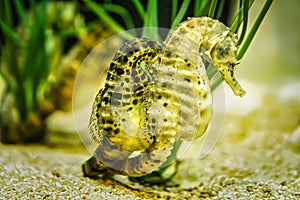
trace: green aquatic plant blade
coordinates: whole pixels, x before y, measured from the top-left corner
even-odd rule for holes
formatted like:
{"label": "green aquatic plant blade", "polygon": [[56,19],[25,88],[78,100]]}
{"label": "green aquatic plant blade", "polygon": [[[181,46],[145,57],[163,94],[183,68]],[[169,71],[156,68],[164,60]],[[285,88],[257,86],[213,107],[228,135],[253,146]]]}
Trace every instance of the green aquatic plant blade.
{"label": "green aquatic plant blade", "polygon": [[196,0],[194,6],[194,16],[196,17],[203,16],[207,15],[209,8],[210,2],[212,1],[208,0]]}
{"label": "green aquatic plant blade", "polygon": [[[111,17],[101,5],[89,0],[86,0],[85,2],[88,8],[92,11],[105,23],[109,25],[112,29],[118,33],[127,31],[121,25]],[[128,33],[126,34],[122,34],[128,39],[133,39],[134,37],[134,35]]]}
{"label": "green aquatic plant blade", "polygon": [[123,20],[125,24],[127,30],[128,29],[132,29],[136,28],[134,26],[133,20],[130,14],[127,9],[126,9],[122,6],[114,4],[109,3],[105,3],[100,5],[102,6],[102,7],[109,12],[111,12],[119,15],[125,20]]}
{"label": "green aquatic plant blade", "polygon": [[28,19],[28,15],[26,14],[26,10],[23,4],[23,1],[18,0],[14,0],[15,8],[16,6],[16,11],[21,20],[28,29],[30,25],[29,23],[31,21]]}
{"label": "green aquatic plant blade", "polygon": [[1,29],[5,36],[8,40],[12,41],[12,43],[13,43],[20,48],[24,48],[25,45],[23,41],[15,31],[7,24],[1,19],[0,20],[0,25]]}
{"label": "green aquatic plant blade", "polygon": [[238,52],[237,59],[241,59],[244,55],[245,54],[259,27],[269,9],[273,1],[274,0],[267,0],[257,18],[254,24],[250,30],[246,38],[243,42],[241,47],[240,48]]}
{"label": "green aquatic plant blade", "polygon": [[187,10],[190,3],[190,0],[184,0],[182,3],[181,7],[180,7],[179,11],[176,16],[172,23],[170,28],[173,29],[182,21]]}
{"label": "green aquatic plant blade", "polygon": [[144,17],[144,22],[143,27],[154,27],[156,28],[146,29],[148,28],[144,29],[143,28],[142,37],[149,38],[153,39],[157,41],[161,41],[157,27],[158,27],[158,1],[156,0],[149,0],[147,6],[147,10]]}
{"label": "green aquatic plant blade", "polygon": [[173,0],[172,2],[171,17],[171,21],[175,21],[173,20],[175,19],[178,8],[178,0]]}
{"label": "green aquatic plant blade", "polygon": [[242,0],[242,4],[240,5],[242,5],[244,9],[243,10],[243,23],[242,23],[243,25],[241,33],[239,37],[238,44],[239,46],[243,40],[247,29],[248,19],[248,12],[249,0]]}
{"label": "green aquatic plant blade", "polygon": [[215,14],[218,1],[219,0],[212,0],[210,6],[208,14],[208,17],[214,18]]}
{"label": "green aquatic plant blade", "polygon": [[[243,21],[243,14],[245,13],[244,10],[244,5],[242,5],[242,6],[237,13],[230,27],[230,30],[231,28],[232,32],[237,33],[238,30]],[[248,13],[254,2],[254,0],[249,0],[248,9],[247,13]]]}
{"label": "green aquatic plant blade", "polygon": [[27,48],[25,54],[24,65],[21,71],[21,76],[23,89],[25,93],[26,105],[26,112],[32,111],[35,107],[37,99],[37,91],[42,80],[45,80],[49,72],[49,68],[47,59],[46,46],[46,8],[47,0],[42,1],[41,10],[33,10],[34,19],[31,26],[29,28],[30,32],[30,36]]}
{"label": "green aquatic plant blade", "polygon": [[158,27],[158,0],[149,0],[149,3],[147,7],[147,11],[149,19],[149,24],[147,24],[151,27]]}
{"label": "green aquatic plant blade", "polygon": [[1,8],[4,8],[2,13],[1,11],[0,14],[0,18],[4,20],[2,21],[5,21],[8,26],[12,26],[13,22],[13,17],[11,5],[9,2],[11,1],[9,0],[2,0],[4,1],[0,1],[0,4]]}
{"label": "green aquatic plant blade", "polygon": [[1,43],[1,48],[0,50],[1,56],[0,75],[4,77],[2,79],[7,80],[9,88],[14,88],[14,91],[17,91],[16,86],[17,88],[18,83],[16,82],[21,83],[18,81],[20,77],[19,73],[17,59],[15,58],[16,52],[17,54],[19,50],[21,50],[25,47],[25,43],[23,41],[15,31],[13,28],[13,12],[10,0],[0,1],[0,6],[6,8],[3,10],[5,11],[0,13],[0,26],[3,39],[4,43],[3,46]]}
{"label": "green aquatic plant blade", "polygon": [[196,0],[194,3],[194,8],[193,15],[196,17],[200,16],[201,11],[203,3],[204,2],[200,0]]}
{"label": "green aquatic plant blade", "polygon": [[140,18],[143,19],[145,15],[145,11],[143,6],[141,2],[139,1],[141,0],[132,0],[134,7],[135,5],[136,10],[139,15]]}
{"label": "green aquatic plant blade", "polygon": [[223,13],[223,11],[225,4],[225,0],[220,0],[218,8],[216,14],[216,19],[220,19]]}

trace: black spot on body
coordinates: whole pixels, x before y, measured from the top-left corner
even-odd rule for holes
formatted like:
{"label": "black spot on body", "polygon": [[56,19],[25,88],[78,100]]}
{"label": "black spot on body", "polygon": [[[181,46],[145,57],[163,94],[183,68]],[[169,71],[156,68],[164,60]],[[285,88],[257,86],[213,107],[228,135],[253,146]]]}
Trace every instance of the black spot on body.
{"label": "black spot on body", "polygon": [[112,120],[107,120],[107,123],[110,124],[114,124],[114,121]]}
{"label": "black spot on body", "polygon": [[138,64],[138,60],[135,60],[132,65],[133,68],[136,68],[137,64]]}
{"label": "black spot on body", "polygon": [[190,82],[190,79],[186,78],[184,78],[185,81]]}
{"label": "black spot on body", "polygon": [[131,102],[135,105],[136,105],[138,101],[136,100],[138,99],[135,99]]}
{"label": "black spot on body", "polygon": [[121,64],[125,64],[128,60],[127,56],[122,56],[124,55],[121,56],[117,58],[117,62],[119,62]]}
{"label": "black spot on body", "polygon": [[103,102],[107,105],[109,101],[109,98],[108,97],[104,97],[103,100]]}
{"label": "black spot on body", "polygon": [[143,55],[141,55],[137,57],[137,60],[141,60],[142,57],[143,59]]}
{"label": "black spot on body", "polygon": [[105,127],[104,130],[110,132],[108,131],[112,131],[112,128],[110,127]]}
{"label": "black spot on body", "polygon": [[144,92],[142,91],[140,91],[135,95],[139,97],[142,96]]}
{"label": "black spot on body", "polygon": [[122,68],[118,68],[116,69],[117,75],[123,75],[124,74],[124,70]]}
{"label": "black spot on body", "polygon": [[136,85],[134,86],[133,87],[133,91],[137,92],[138,90],[142,90],[143,88],[143,86],[141,85]]}
{"label": "black spot on body", "polygon": [[113,61],[112,63],[111,61],[109,70],[112,71],[115,69],[116,65]]}
{"label": "black spot on body", "polygon": [[163,106],[166,107],[168,106],[168,103],[164,103]]}
{"label": "black spot on body", "polygon": [[107,72],[106,80],[110,80],[111,77],[111,73],[109,72]]}
{"label": "black spot on body", "polygon": [[166,57],[171,57],[172,53],[170,52],[168,52],[164,55],[166,55]]}
{"label": "black spot on body", "polygon": [[122,58],[123,62],[128,62],[128,57],[127,56],[123,56],[123,60]]}

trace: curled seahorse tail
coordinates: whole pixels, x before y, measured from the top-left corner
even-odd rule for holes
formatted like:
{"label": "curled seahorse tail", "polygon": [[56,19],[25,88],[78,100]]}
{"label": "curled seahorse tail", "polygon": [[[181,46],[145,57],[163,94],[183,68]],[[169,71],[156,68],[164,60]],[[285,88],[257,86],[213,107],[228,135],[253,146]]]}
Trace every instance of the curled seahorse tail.
{"label": "curled seahorse tail", "polygon": [[[172,149],[175,142],[175,138],[173,135],[172,139],[167,137],[164,139],[160,137],[156,140],[160,143],[163,143],[158,145],[156,143],[152,148],[151,146],[149,151],[144,152],[137,156],[132,158],[128,158],[127,162],[126,163],[124,171],[127,175],[132,176],[136,176],[136,177],[145,175],[157,170],[161,167],[163,167],[163,165],[167,159],[171,154]],[[160,146],[163,144],[163,147]]]}
{"label": "curled seahorse tail", "polygon": [[[164,140],[160,135],[157,140],[159,144],[153,144],[153,146],[149,148],[149,150],[141,153],[131,158],[132,152],[128,152],[118,147],[112,143],[105,137],[103,138],[102,142],[98,147],[95,153],[95,155],[88,160],[82,165],[82,169],[85,176],[89,177],[93,177],[98,175],[106,171],[113,173],[121,174],[136,177],[142,176],[150,173],[156,170],[166,161],[168,157],[171,153],[175,139],[168,139],[169,134],[167,134]],[[165,147],[160,147],[163,145]]]}
{"label": "curled seahorse tail", "polygon": [[102,173],[106,169],[104,168],[99,166],[97,159],[93,156],[88,160],[83,163],[85,164],[82,164],[82,170],[85,177],[95,177]]}
{"label": "curled seahorse tail", "polygon": [[[97,160],[98,166],[106,166],[108,171],[115,173],[136,177],[148,174],[160,168],[170,155],[174,144],[179,127],[180,120],[178,118],[180,115],[180,106],[173,93],[158,84],[156,85],[149,84],[145,89],[146,95],[151,101],[145,101],[143,107],[145,107],[143,120],[140,120],[141,126],[139,131],[143,131],[141,135],[137,134],[136,139],[143,147],[148,143],[147,147],[143,150],[137,150],[125,148],[112,141],[112,139],[104,135],[103,136],[96,150],[94,155]],[[101,167],[93,167],[96,168],[102,170]]]}

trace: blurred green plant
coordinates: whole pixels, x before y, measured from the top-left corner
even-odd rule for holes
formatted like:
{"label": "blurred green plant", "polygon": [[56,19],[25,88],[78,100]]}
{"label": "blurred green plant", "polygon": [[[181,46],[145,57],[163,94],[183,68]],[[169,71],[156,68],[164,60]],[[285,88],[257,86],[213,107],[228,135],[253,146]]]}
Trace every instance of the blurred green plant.
{"label": "blurred green plant", "polygon": [[[250,30],[246,36],[246,32],[248,29],[248,14],[255,0],[245,0],[235,1],[235,3],[224,0],[197,0],[193,1],[189,0],[183,0],[179,7],[179,0],[173,0],[171,3],[171,20],[170,30],[174,29],[179,23],[183,21],[189,7],[193,7],[193,17],[206,16],[216,19],[221,19],[221,17],[224,13],[225,4],[231,3],[232,4],[239,3],[239,7],[229,29],[238,34],[240,47],[239,48],[237,57],[239,60],[243,58],[261,23],[274,0],[266,0],[264,5]],[[133,21],[129,11],[120,5],[115,4],[110,1],[106,1],[100,4],[90,0],[85,1],[86,6],[98,16],[102,21],[106,23],[114,30],[118,33],[120,33],[133,28],[134,21]],[[146,7],[138,0],[132,0],[132,2],[144,27],[159,27],[158,20],[159,22],[158,0],[148,0]],[[169,165],[141,178],[132,178],[132,180],[143,182],[162,183],[171,179],[176,174],[178,163],[174,161],[172,165],[175,169],[171,175],[169,171],[170,167]],[[212,90],[216,89],[221,84],[223,80],[217,71],[215,67],[210,64],[207,68],[207,73],[211,83]],[[141,36],[159,41],[163,40],[159,34],[158,29],[143,29]],[[167,159],[166,163],[172,163],[171,161],[176,159],[176,155],[181,145],[182,141],[178,140],[175,144],[171,156]],[[119,15],[124,19],[125,27],[124,27],[109,14],[112,13]],[[130,39],[136,37],[136,35],[127,34],[125,38]]]}
{"label": "blurred green plant", "polygon": [[[11,29],[13,21],[10,5],[7,0],[4,3],[4,11],[5,11],[1,17],[0,21],[5,40],[4,48],[2,50],[2,59],[5,59],[0,72],[6,83],[9,90],[11,90],[15,96],[18,110],[19,110],[21,119],[25,120],[27,113],[33,110],[37,100],[38,90],[44,83],[50,71],[47,53],[45,44],[46,36],[45,29],[46,31],[46,9],[45,11],[46,1],[43,1],[41,10],[33,9],[34,21],[30,20],[21,1],[14,1],[17,13],[24,25],[25,33],[29,33],[25,41],[13,30]],[[22,66],[21,68],[16,56],[23,55]]]}
{"label": "blurred green plant", "polygon": [[[73,69],[61,70],[62,64],[62,55],[65,47],[64,44],[67,38],[77,35],[86,26],[78,27],[74,27],[73,23],[76,9],[76,4],[72,3],[67,4],[60,2],[55,3],[44,0],[39,1],[33,0],[28,1],[16,0],[4,0],[0,2],[1,11],[0,13],[1,49],[0,53],[1,57],[0,77],[4,83],[4,92],[1,97],[0,112],[0,135],[2,143],[40,142],[44,139],[45,133],[45,118],[57,109],[63,109],[59,102],[65,102],[68,94],[62,92],[70,77],[62,75],[69,73]],[[50,80],[50,76],[55,77],[56,82]],[[60,75],[55,72],[59,71]]]}
{"label": "blurred green plant", "polygon": [[[4,143],[10,131],[2,128],[8,123],[14,123],[14,121],[26,121],[29,115],[28,114],[33,112],[37,103],[38,92],[44,84],[47,77],[50,71],[50,66],[48,61],[49,57],[47,55],[45,42],[46,38],[46,28],[47,24],[46,17],[46,1],[42,1],[41,9],[33,9],[32,13],[35,18],[31,18],[25,8],[22,1],[15,0],[14,4],[16,15],[20,20],[24,27],[23,31],[19,33],[13,29],[16,18],[13,12],[12,5],[8,0],[1,2],[3,10],[0,20],[3,44],[1,44],[1,63],[0,74],[6,85],[6,93],[2,99],[1,106],[4,106],[4,99],[7,100],[5,95],[9,93],[13,95],[12,100],[16,105],[16,109],[18,112],[16,118],[21,118],[8,122],[3,120],[9,120],[12,118],[1,113],[1,139]],[[37,120],[36,123],[41,124]],[[30,2],[33,4],[36,2]]]}

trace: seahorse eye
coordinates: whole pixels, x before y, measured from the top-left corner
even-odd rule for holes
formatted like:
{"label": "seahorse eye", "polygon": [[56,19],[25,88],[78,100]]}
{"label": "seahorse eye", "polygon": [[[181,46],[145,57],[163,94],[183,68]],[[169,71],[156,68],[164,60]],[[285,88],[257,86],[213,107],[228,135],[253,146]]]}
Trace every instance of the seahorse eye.
{"label": "seahorse eye", "polygon": [[212,53],[211,55],[215,63],[222,64],[220,65],[227,64],[233,64],[237,62],[236,60],[237,48],[235,44],[235,41],[230,37],[225,37],[224,40],[221,41],[216,44],[212,51]]}

